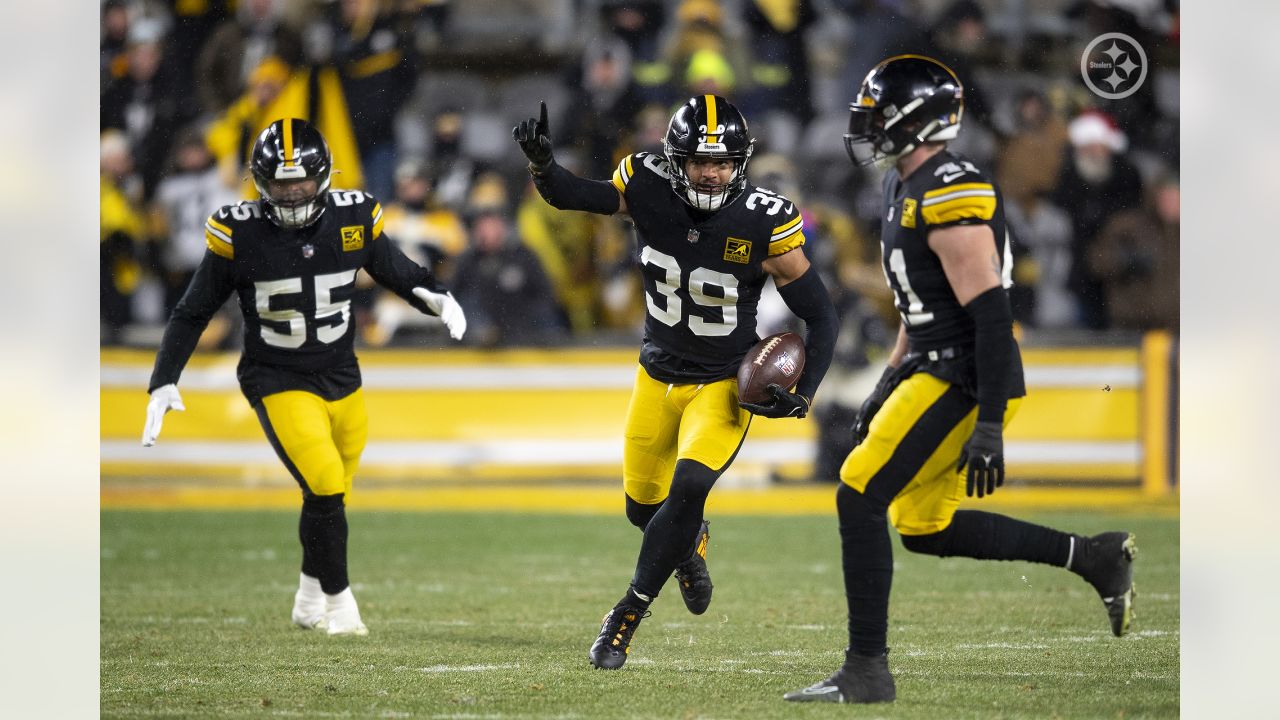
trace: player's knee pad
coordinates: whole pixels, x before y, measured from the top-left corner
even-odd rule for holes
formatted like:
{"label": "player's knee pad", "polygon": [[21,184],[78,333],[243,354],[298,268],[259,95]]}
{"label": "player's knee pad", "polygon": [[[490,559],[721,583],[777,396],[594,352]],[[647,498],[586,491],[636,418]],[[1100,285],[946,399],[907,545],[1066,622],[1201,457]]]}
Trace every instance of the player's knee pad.
{"label": "player's knee pad", "polygon": [[914,553],[924,554],[942,557],[946,557],[952,528],[949,527],[939,532],[922,535],[901,535],[901,541],[904,548]]}
{"label": "player's knee pad", "polygon": [[628,495],[625,498],[625,508],[626,516],[631,523],[643,531],[646,528],[649,522],[662,506],[665,501],[650,504],[640,503]]}

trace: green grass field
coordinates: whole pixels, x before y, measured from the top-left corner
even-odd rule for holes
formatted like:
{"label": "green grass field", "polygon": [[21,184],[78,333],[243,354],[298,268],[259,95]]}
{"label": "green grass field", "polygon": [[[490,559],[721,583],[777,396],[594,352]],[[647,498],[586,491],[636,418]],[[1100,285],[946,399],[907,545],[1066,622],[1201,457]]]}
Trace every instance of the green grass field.
{"label": "green grass field", "polygon": [[636,634],[629,662],[620,672],[594,671],[585,658],[602,616],[626,588],[640,536],[622,517],[352,512],[351,575],[370,636],[338,639],[291,627],[289,615],[299,564],[295,514],[278,512],[103,511],[101,528],[101,708],[103,717],[676,718],[1168,718],[1179,716],[1179,538],[1177,517],[1065,513],[1031,515],[1027,518],[1084,533],[1127,527],[1138,534],[1138,617],[1134,634],[1113,639],[1096,593],[1072,574],[1042,566],[913,556],[895,544],[896,572],[889,640],[900,700],[892,706],[861,707],[784,703],[781,694],[818,680],[839,665],[846,636],[835,517],[713,517],[710,563],[717,591],[706,616],[690,616],[670,584]]}

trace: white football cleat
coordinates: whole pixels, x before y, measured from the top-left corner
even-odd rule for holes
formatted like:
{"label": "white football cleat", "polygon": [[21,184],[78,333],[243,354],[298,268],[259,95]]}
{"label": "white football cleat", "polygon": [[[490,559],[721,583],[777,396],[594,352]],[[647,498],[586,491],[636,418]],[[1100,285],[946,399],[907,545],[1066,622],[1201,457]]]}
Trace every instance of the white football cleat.
{"label": "white football cleat", "polygon": [[326,625],[326,599],[318,580],[301,573],[292,613],[292,622],[297,626],[304,629],[324,629]]}
{"label": "white football cleat", "polygon": [[347,635],[364,636],[368,634],[368,629],[362,622],[357,604],[350,587],[335,595],[325,595],[325,607],[324,620],[328,635]]}

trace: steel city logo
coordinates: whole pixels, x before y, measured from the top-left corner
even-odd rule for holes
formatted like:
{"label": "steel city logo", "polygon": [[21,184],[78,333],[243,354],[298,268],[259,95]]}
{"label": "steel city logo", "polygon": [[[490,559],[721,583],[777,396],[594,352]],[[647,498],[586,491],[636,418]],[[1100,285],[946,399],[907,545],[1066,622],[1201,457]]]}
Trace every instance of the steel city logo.
{"label": "steel city logo", "polygon": [[1134,38],[1123,33],[1113,32],[1100,35],[1091,41],[1082,54],[1080,67],[1082,76],[1089,89],[1097,95],[1106,99],[1116,100],[1125,98],[1136,92],[1147,78],[1148,62],[1144,49]]}

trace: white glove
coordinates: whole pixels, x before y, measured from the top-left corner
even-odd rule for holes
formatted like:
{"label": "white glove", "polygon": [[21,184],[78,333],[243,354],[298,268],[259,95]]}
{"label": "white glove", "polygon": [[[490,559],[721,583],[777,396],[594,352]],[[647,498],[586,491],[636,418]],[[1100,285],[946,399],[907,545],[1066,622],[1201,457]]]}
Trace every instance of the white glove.
{"label": "white glove", "polygon": [[449,292],[441,293],[436,293],[422,287],[415,287],[412,291],[414,295],[422,300],[432,311],[438,315],[448,329],[451,337],[455,340],[461,340],[466,330],[466,319],[461,307]]}
{"label": "white glove", "polygon": [[147,415],[142,438],[142,445],[150,447],[154,444],[160,432],[164,416],[170,410],[184,411],[185,407],[175,384],[169,384],[158,387],[151,392],[147,410]]}

